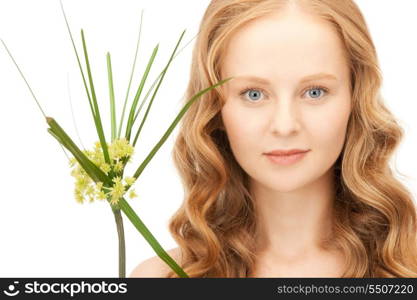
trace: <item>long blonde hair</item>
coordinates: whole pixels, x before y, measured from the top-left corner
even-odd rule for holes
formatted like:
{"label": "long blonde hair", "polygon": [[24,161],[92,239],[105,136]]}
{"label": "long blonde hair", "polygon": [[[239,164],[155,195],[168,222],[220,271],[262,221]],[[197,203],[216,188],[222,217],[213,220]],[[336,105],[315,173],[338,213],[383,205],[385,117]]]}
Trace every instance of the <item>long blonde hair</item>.
{"label": "long blonde hair", "polygon": [[[330,23],[336,30],[343,43],[350,66],[351,78],[352,111],[348,124],[344,147],[334,166],[334,175],[336,187],[334,234],[332,241],[343,253],[347,259],[347,268],[341,277],[417,277],[417,214],[411,193],[394,175],[388,163],[404,135],[404,131],[384,104],[380,92],[382,78],[375,48],[363,16],[353,0],[212,0],[204,15],[193,52],[190,79],[184,101],[199,91],[221,80],[220,69],[228,40],[238,28],[250,21],[286,7],[290,4],[297,4]],[[182,266],[190,277],[248,277],[254,270],[257,252],[255,238],[258,233],[256,209],[248,189],[248,176],[239,165],[232,154],[222,122],[220,112],[225,98],[221,87],[209,92],[193,104],[180,123],[180,129],[173,152],[173,158],[182,180],[185,194],[184,202],[169,222],[170,232],[180,247],[183,258]],[[166,276],[177,277],[172,271]]]}

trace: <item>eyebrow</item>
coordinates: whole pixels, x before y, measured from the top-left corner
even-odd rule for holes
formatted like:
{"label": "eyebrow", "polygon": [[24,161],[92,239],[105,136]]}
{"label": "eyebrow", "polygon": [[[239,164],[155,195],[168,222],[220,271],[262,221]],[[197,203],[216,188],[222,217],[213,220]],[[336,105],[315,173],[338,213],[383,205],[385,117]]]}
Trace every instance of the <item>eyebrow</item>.
{"label": "eyebrow", "polygon": [[[331,74],[325,73],[316,73],[318,74],[314,74],[303,77],[301,80],[302,83],[320,79],[336,80],[337,82],[337,77]],[[252,81],[264,84],[270,84],[269,80],[260,77],[254,76],[236,76],[235,79],[239,79],[248,81]]]}

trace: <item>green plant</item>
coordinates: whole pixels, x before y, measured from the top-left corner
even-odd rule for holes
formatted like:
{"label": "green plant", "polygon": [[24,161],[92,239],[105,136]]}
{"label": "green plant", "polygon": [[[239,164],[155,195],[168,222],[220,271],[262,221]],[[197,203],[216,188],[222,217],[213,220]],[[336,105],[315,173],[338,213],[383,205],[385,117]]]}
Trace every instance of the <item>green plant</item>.
{"label": "green plant", "polygon": [[[123,178],[125,166],[131,159],[140,133],[146,120],[157,92],[172,61],[185,32],[183,31],[167,64],[153,83],[138,109],[138,102],[154,60],[158,51],[159,45],[155,47],[149,60],[130,108],[126,126],[125,136],[120,139],[126,106],[136,61],[138,46],[136,52],[119,126],[117,126],[111,59],[110,52],[106,57],[107,63],[110,106],[111,136],[111,143],[107,143],[103,128],[99,105],[97,101],[84,32],[81,29],[81,36],[87,76],[86,77],[81,63],[64,9],[61,1],[61,7],[83,81],[91,112],[99,140],[92,151],[86,150],[82,151],[54,118],[48,117],[45,113],[27,81],[5,43],[1,40],[7,52],[10,56],[28,87],[48,125],[47,131],[57,140],[65,152],[64,147],[74,156],[69,161],[69,165],[74,168],[70,174],[76,178],[75,197],[78,202],[83,203],[88,196],[91,202],[95,199],[106,200],[109,204],[114,215],[118,234],[119,256],[119,277],[126,277],[125,262],[125,244],[122,211],[162,260],[181,277],[189,277],[178,264],[169,256],[126,200],[124,196],[130,189],[129,198],[135,198],[136,194],[131,187],[140,176],[145,168],[172,132],[175,127],[192,104],[207,92],[225,83],[229,78],[198,92],[186,103],[160,139],[139,166],[134,174]],[[156,83],[158,83],[149,102],[146,111],[132,143],[131,141],[133,126],[145,102]]]}

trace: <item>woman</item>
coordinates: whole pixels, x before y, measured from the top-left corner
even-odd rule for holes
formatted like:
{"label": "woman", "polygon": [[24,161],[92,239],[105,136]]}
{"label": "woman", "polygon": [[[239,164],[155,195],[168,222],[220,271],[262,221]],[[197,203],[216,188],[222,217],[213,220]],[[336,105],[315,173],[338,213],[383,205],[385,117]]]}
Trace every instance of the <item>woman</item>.
{"label": "woman", "polygon": [[[185,200],[170,222],[170,231],[180,247],[168,251],[191,277],[417,277],[417,226],[416,208],[410,192],[395,177],[389,165],[390,158],[401,140],[404,132],[384,104],[379,92],[382,80],[375,48],[361,12],[352,0],[213,0],[205,12],[193,54],[191,77],[185,99],[226,77],[234,78],[194,104],[183,119],[173,154],[185,188]],[[158,257],[153,257],[140,264],[130,275],[137,277],[177,277]],[[297,154],[285,153],[293,148]]]}

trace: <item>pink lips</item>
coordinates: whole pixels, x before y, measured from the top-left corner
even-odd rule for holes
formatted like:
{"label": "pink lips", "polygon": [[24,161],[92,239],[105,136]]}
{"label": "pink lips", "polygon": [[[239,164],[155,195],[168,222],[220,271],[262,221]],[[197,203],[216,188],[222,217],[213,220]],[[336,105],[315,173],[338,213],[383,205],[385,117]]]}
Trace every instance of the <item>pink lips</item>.
{"label": "pink lips", "polygon": [[276,150],[266,153],[265,154],[272,163],[283,165],[290,165],[301,160],[310,150],[293,149],[291,150]]}

